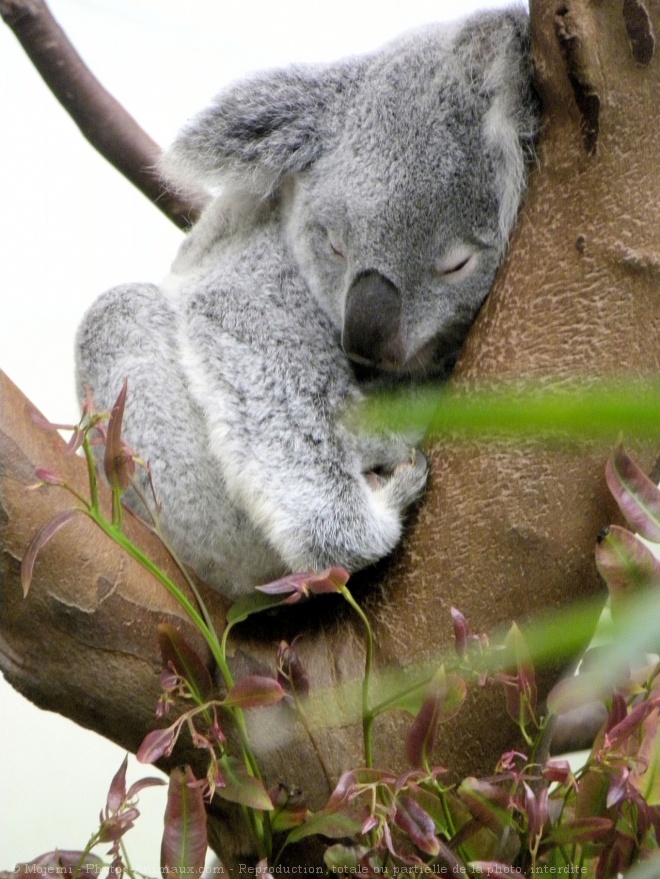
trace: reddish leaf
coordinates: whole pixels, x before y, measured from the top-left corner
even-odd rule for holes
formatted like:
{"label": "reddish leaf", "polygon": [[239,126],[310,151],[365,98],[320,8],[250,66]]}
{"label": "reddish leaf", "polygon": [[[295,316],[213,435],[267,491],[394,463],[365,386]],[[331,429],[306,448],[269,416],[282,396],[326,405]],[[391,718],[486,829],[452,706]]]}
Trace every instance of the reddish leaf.
{"label": "reddish leaf", "polygon": [[74,430],[65,450],[65,455],[70,456],[76,453],[83,443],[85,435],[84,431],[77,427]]}
{"label": "reddish leaf", "polygon": [[116,814],[111,816],[107,816],[102,822],[98,832],[98,841],[102,843],[111,842],[116,842],[122,838],[126,832],[133,828],[135,820],[139,817],[139,812],[135,807],[122,810]]}
{"label": "reddish leaf", "polygon": [[565,759],[554,758],[547,761],[542,771],[542,775],[547,781],[556,782],[560,784],[567,784],[573,777],[569,762]]}
{"label": "reddish leaf", "polygon": [[139,780],[130,786],[126,795],[126,799],[129,803],[141,790],[154,786],[161,786],[166,783],[164,779],[153,777],[146,777]]}
{"label": "reddish leaf", "polygon": [[650,541],[660,542],[660,492],[655,485],[643,472],[619,444],[613,451],[606,465],[606,481],[623,514],[634,530]]}
{"label": "reddish leaf", "polygon": [[40,483],[56,486],[60,486],[64,485],[64,480],[56,473],[46,468],[36,468],[35,474]]}
{"label": "reddish leaf", "polygon": [[615,526],[610,526],[599,538],[595,553],[596,567],[608,587],[612,601],[612,609],[615,614],[623,601],[638,590],[660,585],[660,562],[640,540],[628,530]]}
{"label": "reddish leaf", "polygon": [[626,717],[608,731],[606,735],[606,743],[609,748],[615,748],[641,728],[642,722],[654,709],[660,705],[660,693],[648,698],[637,705],[628,713]]}
{"label": "reddish leaf", "polygon": [[350,800],[351,794],[353,794],[357,787],[357,778],[354,771],[346,771],[340,777],[334,790],[331,795],[325,808],[325,812],[331,812],[338,809]]}
{"label": "reddish leaf", "polygon": [[528,820],[528,831],[531,837],[537,837],[541,835],[544,827],[548,820],[548,787],[541,788],[538,792],[534,793],[526,782],[523,783],[525,809]]}
{"label": "reddish leaf", "polygon": [[180,725],[178,722],[167,728],[154,730],[145,737],[138,750],[136,756],[138,761],[144,763],[153,763],[163,756],[170,756],[179,733]]}
{"label": "reddish leaf", "polygon": [[104,457],[104,471],[109,484],[114,488],[125,490],[130,483],[131,476],[134,471],[134,464],[131,457],[127,453],[121,437],[123,416],[127,391],[127,381],[126,379],[112,408],[107,428]]}
{"label": "reddish leaf", "polygon": [[174,626],[163,622],[158,627],[158,642],[163,664],[167,668],[171,664],[178,675],[186,680],[200,703],[208,699],[213,689],[213,683],[208,669],[200,655]]}
{"label": "reddish leaf", "polygon": [[228,756],[224,756],[219,762],[223,772],[224,787],[218,789],[217,794],[224,799],[233,802],[239,803],[245,806],[263,811],[273,811],[273,805],[267,792],[260,780],[247,774],[243,766],[235,759]]}
{"label": "reddish leaf", "polygon": [[350,577],[348,572],[341,568],[335,567],[321,572],[305,572],[290,574],[271,583],[256,587],[261,592],[269,596],[280,595],[286,596],[282,603],[294,604],[303,597],[307,597],[311,594],[339,593]]}
{"label": "reddish leaf", "polygon": [[[394,792],[398,793],[402,790],[406,789],[415,790],[418,784],[423,781],[433,781],[442,774],[446,774],[448,770],[444,767],[435,765],[429,773],[426,769],[420,769],[420,768],[408,770],[394,779]],[[392,781],[388,778],[383,778],[384,783],[391,785]],[[359,770],[360,774],[369,770]],[[386,771],[378,770],[381,773]]]}
{"label": "reddish leaf", "polygon": [[611,777],[607,795],[606,804],[608,809],[622,801],[628,794],[628,783],[630,775],[628,768],[623,768],[618,776]]}
{"label": "reddish leaf", "polygon": [[423,862],[419,856],[396,848],[394,842],[389,824],[385,821],[381,826],[383,838],[387,848],[391,855],[407,866],[412,866],[421,867]]}
{"label": "reddish leaf", "polygon": [[628,712],[626,701],[622,693],[615,691],[612,695],[612,701],[605,729],[607,734],[626,717]]}
{"label": "reddish leaf", "polygon": [[286,641],[281,641],[278,647],[276,662],[277,662],[277,680],[285,691],[296,694],[296,696],[304,698],[309,694],[310,686],[309,680],[301,660],[293,644],[289,645]]}
{"label": "reddish leaf", "polygon": [[40,528],[31,541],[24,554],[21,564],[21,580],[24,597],[28,594],[31,585],[36,558],[39,552],[55,535],[65,525],[80,511],[75,509],[68,509],[60,512]]}
{"label": "reddish leaf", "polygon": [[221,703],[225,708],[232,707],[249,708],[273,704],[282,700],[285,695],[283,688],[275,679],[264,676],[247,676],[233,686]]}
{"label": "reddish leaf", "polygon": [[126,755],[119,769],[113,778],[109,788],[106,804],[106,815],[112,815],[116,813],[126,798],[126,775],[128,755]]}
{"label": "reddish leaf", "polygon": [[161,849],[161,872],[165,875],[203,875],[207,846],[206,813],[201,789],[189,766],[175,768],[170,775],[167,803],[164,822],[165,826]]}
{"label": "reddish leaf", "polygon": [[453,622],[455,647],[455,651],[460,658],[464,657],[467,650],[468,628],[465,616],[455,608],[451,606],[450,611]]}
{"label": "reddish leaf", "polygon": [[51,422],[40,413],[32,403],[28,403],[28,411],[31,419],[35,425],[47,430],[75,430],[78,425],[68,424],[61,424]]}
{"label": "reddish leaf", "polygon": [[409,836],[412,841],[421,851],[432,856],[438,855],[440,848],[440,843],[435,834],[435,824],[430,815],[414,800],[410,796],[403,795],[397,799],[394,817],[394,823]]}
{"label": "reddish leaf", "polygon": [[446,674],[442,665],[431,682],[426,697],[408,732],[405,743],[405,752],[408,760],[414,766],[422,766],[432,751],[436,741],[438,724],[447,721],[457,714],[466,696],[467,688],[464,680],[456,674]]}
{"label": "reddish leaf", "polygon": [[596,879],[608,879],[615,877],[622,876],[632,862],[636,844],[634,837],[617,831],[612,840],[602,853],[599,859],[596,869]]}

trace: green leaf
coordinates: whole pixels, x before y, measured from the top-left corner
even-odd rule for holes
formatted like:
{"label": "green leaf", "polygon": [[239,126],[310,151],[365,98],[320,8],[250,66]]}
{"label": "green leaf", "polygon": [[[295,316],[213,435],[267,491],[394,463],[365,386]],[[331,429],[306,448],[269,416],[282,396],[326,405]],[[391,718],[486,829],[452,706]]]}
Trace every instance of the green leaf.
{"label": "green leaf", "polygon": [[225,786],[216,788],[216,794],[226,800],[238,803],[248,807],[262,811],[272,811],[274,807],[268,793],[260,780],[255,777],[248,775],[243,766],[234,758],[225,755],[219,762],[224,780]]}
{"label": "green leaf", "polygon": [[255,591],[239,598],[229,609],[227,613],[226,620],[227,626],[231,627],[246,620],[250,616],[278,606],[283,604],[283,595],[270,595]]}
{"label": "green leaf", "polygon": [[334,873],[343,873],[360,874],[360,862],[369,849],[363,846],[348,846],[338,843],[327,848],[324,854],[324,862],[329,869]]}
{"label": "green leaf", "polygon": [[164,876],[203,875],[207,846],[206,815],[201,787],[195,778],[189,766],[175,768],[170,775],[167,804],[165,814],[165,826],[161,849],[161,871]]}
{"label": "green leaf", "polygon": [[448,823],[446,812],[439,796],[422,788],[414,788],[408,791],[409,795],[419,804],[422,809],[430,815],[434,822],[437,831],[446,836],[451,838],[452,833]]}
{"label": "green leaf", "polygon": [[505,639],[505,648],[512,657],[513,670],[511,672],[515,678],[515,684],[506,684],[504,688],[507,711],[514,722],[525,725],[534,719],[534,710],[536,706],[536,689],[534,668],[525,638],[517,625],[513,622]]}
{"label": "green leaf", "polygon": [[553,828],[547,838],[557,845],[563,845],[590,842],[602,842],[611,834],[613,823],[610,818],[593,816],[573,819]]}
{"label": "green leaf", "polygon": [[505,827],[514,827],[514,822],[508,807],[509,796],[506,790],[496,785],[470,777],[467,777],[461,784],[457,791],[459,797],[474,818],[484,827],[488,828],[497,838],[501,837]]}
{"label": "green leaf", "polygon": [[623,430],[628,436],[656,439],[660,420],[660,387],[659,383],[623,382],[576,385],[573,389],[526,387],[503,385],[497,390],[471,387],[469,394],[459,388],[422,389],[412,397],[409,393],[383,394],[371,397],[348,417],[354,426],[366,430],[421,430],[431,436],[451,436],[453,441],[490,436],[519,438],[543,436],[543,440],[561,443],[572,437],[592,439],[601,438],[611,445]]}
{"label": "green leaf", "polygon": [[213,682],[209,671],[201,656],[175,627],[167,623],[161,623],[158,627],[158,642],[164,666],[168,668],[168,663],[172,664],[177,674],[187,681],[197,700],[201,704],[208,699],[213,689]]}
{"label": "green leaf", "polygon": [[292,830],[286,838],[285,846],[296,842],[309,836],[318,835],[334,839],[338,839],[346,837],[354,837],[361,830],[361,824],[349,816],[339,812],[331,813],[318,812],[314,814],[305,822]]}

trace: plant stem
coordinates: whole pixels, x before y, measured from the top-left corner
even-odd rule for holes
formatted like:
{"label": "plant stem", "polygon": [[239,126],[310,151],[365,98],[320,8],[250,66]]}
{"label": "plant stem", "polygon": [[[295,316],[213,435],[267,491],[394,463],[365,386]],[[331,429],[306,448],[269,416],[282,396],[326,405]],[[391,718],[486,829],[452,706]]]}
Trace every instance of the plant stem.
{"label": "plant stem", "polygon": [[91,444],[86,433],[83,442],[83,449],[87,465],[89,485],[90,487],[90,503],[92,511],[99,512],[98,489],[97,484],[96,469],[91,448]]}
{"label": "plant stem", "polygon": [[93,834],[83,852],[73,872],[71,879],[78,879],[80,871],[85,863],[88,856],[97,843],[99,835],[99,830]]}
{"label": "plant stem", "polygon": [[[137,561],[158,580],[177,601],[184,610],[205,639],[220,670],[227,688],[232,688],[234,681],[213,627],[209,627],[198,610],[176,584],[116,527],[107,521],[100,512],[97,505],[86,511],[93,521],[131,557]],[[233,718],[238,734],[243,759],[249,774],[262,781],[261,774],[249,742],[244,712],[238,707],[227,708]],[[264,821],[269,824],[268,816],[262,816],[254,811],[254,823],[257,829],[257,845],[261,852],[263,848]],[[266,833],[270,835],[269,827]]]}
{"label": "plant stem", "polygon": [[[185,566],[179,558],[168,541],[165,537],[162,531],[158,515],[152,511],[143,492],[135,479],[132,482],[132,487],[150,518],[152,523],[152,533],[156,535],[168,552],[187,583],[196,600],[202,615],[209,629],[214,631],[212,620],[207,608],[192,577],[189,574]],[[223,655],[227,656],[223,642],[222,649]],[[154,501],[157,505],[156,499],[154,494]]]}
{"label": "plant stem", "polygon": [[373,751],[372,728],[374,717],[369,705],[369,697],[370,681],[373,662],[373,653],[374,647],[372,630],[368,618],[354,599],[347,586],[343,585],[340,590],[344,598],[360,618],[364,625],[366,632],[366,644],[365,671],[362,686],[362,718],[365,764],[369,768],[373,768]]}

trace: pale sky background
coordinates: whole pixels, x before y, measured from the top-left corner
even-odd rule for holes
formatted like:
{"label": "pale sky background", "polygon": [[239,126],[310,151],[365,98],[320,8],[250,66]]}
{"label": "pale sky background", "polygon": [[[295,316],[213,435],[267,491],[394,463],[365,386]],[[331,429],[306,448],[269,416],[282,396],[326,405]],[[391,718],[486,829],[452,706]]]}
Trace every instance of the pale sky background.
{"label": "pale sky background", "polygon": [[[94,152],[47,90],[9,30],[0,23],[0,367],[51,420],[71,423],[79,418],[73,378],[73,338],[83,312],[102,291],[121,281],[157,281],[165,275],[183,235]],[[323,4],[306,0],[250,0],[241,3],[212,0],[52,0],[51,9],[95,74],[156,141],[166,146],[184,120],[203,106],[224,84],[252,70],[298,62],[329,60],[375,48],[404,30],[430,21],[455,18],[480,7],[509,5],[501,0],[334,0]],[[56,715],[40,711],[16,693],[0,677],[0,871],[54,848],[83,848],[95,827],[111,778],[124,757],[122,750]],[[160,789],[149,789],[140,794],[141,819],[125,839],[134,869],[158,875],[164,796]],[[154,770],[130,762],[128,784]]]}

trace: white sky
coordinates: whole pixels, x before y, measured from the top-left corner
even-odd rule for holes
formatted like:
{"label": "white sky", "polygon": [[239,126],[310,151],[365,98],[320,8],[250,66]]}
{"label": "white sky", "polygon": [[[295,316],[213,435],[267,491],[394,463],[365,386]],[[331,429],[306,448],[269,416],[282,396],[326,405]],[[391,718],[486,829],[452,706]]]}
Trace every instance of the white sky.
{"label": "white sky", "polygon": [[[157,281],[166,273],[181,238],[180,232],[91,149],[40,80],[9,30],[0,23],[0,366],[50,419],[62,422],[78,420],[73,377],[73,337],[83,312],[101,292],[120,281]],[[429,21],[455,18],[477,8],[508,5],[498,0],[334,0],[324,4],[301,0],[252,0],[243,3],[213,0],[51,0],[52,11],[99,79],[159,143],[168,144],[180,124],[226,83],[251,70],[302,61],[330,60],[376,47],[404,30]],[[57,716],[35,709],[0,678],[0,799],[4,809],[0,825],[0,870],[54,848],[83,848],[93,829],[110,781],[124,756],[119,749]],[[133,868],[157,876],[164,797],[155,788],[141,794],[142,816],[126,840]],[[129,769],[129,783],[152,771],[133,763]]]}

